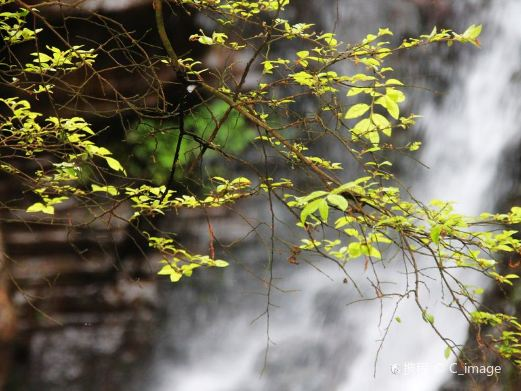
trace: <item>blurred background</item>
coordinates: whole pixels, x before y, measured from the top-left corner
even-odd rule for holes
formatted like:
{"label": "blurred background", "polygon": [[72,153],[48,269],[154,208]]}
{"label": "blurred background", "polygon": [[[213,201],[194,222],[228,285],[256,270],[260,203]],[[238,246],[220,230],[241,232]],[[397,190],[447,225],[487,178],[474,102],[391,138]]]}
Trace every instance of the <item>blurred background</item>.
{"label": "blurred background", "polygon": [[[395,309],[375,302],[354,302],[359,298],[332,265],[317,259],[301,264],[288,263],[287,255],[275,248],[274,279],[278,288],[271,291],[269,324],[264,313],[267,305],[266,287],[258,272],[267,268],[270,212],[267,203],[251,200],[239,203],[238,210],[216,209],[209,215],[187,210],[175,218],[159,222],[163,229],[177,232],[181,242],[204,254],[208,249],[208,217],[212,220],[221,258],[231,261],[227,269],[202,271],[176,284],[155,275],[154,255],[138,251],[125,224],[102,222],[72,232],[60,226],[5,221],[1,229],[3,251],[12,262],[9,274],[0,284],[0,323],[17,326],[0,328],[4,342],[0,356],[0,378],[6,390],[96,390],[211,391],[436,390],[520,390],[519,375],[506,365],[500,380],[485,377],[474,384],[468,377],[452,376],[448,369],[454,358],[444,359],[444,345],[422,319],[416,307],[404,302],[397,314],[403,322],[386,333],[379,322],[380,310],[386,317]],[[424,143],[419,158],[424,165],[404,158],[394,161],[401,177],[421,200],[437,198],[455,201],[458,210],[470,214],[505,209],[521,201],[520,136],[521,24],[521,2],[514,0],[292,0],[291,19],[318,25],[316,29],[336,32],[343,41],[354,42],[385,26],[394,31],[393,41],[430,32],[435,25],[461,31],[472,23],[484,25],[480,49],[469,47],[429,47],[393,56],[392,65],[408,87],[407,110],[422,115],[413,135]],[[150,1],[86,0],[83,11],[105,15],[124,24],[126,29],[157,43]],[[456,342],[473,347],[466,322],[439,305],[441,294],[433,283],[430,308],[440,328]],[[138,123],[128,140],[135,145],[128,163],[136,176],[152,169],[145,162],[151,151],[139,131],[148,124]],[[482,295],[485,303],[512,313],[521,313],[521,291],[500,292],[492,287]],[[276,211],[280,240],[298,241],[290,216],[281,208]],[[76,34],[99,41],[101,33],[91,24],[78,22],[81,15],[71,15],[69,30]],[[196,15],[176,21],[182,42],[207,22]],[[141,88],[132,73],[109,75],[123,91]],[[204,51],[198,46],[184,48],[218,68],[221,60],[218,52]],[[125,126],[112,117],[84,117],[95,127],[117,129]],[[237,139],[230,148],[236,153],[251,156],[249,143]],[[148,173],[161,183],[168,174],[168,162]],[[2,179],[0,193],[5,200],[17,185]],[[347,161],[332,145],[317,145],[327,149],[333,161]],[[72,206],[66,212],[79,222],[86,218]],[[229,164],[227,175],[239,176],[243,168]],[[159,139],[167,158],[172,140]],[[61,10],[47,15],[50,20],[65,18]],[[485,283],[476,276],[468,276],[469,284]],[[364,280],[363,270],[354,268],[353,274]],[[380,340],[387,338],[380,351]]]}

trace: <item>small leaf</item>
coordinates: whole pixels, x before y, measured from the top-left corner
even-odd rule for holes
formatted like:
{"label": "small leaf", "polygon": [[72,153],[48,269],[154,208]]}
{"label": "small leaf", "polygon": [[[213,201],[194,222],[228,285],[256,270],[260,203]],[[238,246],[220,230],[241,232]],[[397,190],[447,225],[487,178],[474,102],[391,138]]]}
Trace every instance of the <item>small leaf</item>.
{"label": "small leaf", "polygon": [[370,108],[370,106],[366,104],[356,104],[352,106],[351,106],[345,115],[345,119],[352,119],[357,118],[361,116],[367,112]]}
{"label": "small leaf", "polygon": [[373,246],[365,244],[362,244],[361,246],[362,254],[367,255],[367,256],[379,259],[381,259],[381,254],[379,250]]}
{"label": "small leaf", "polygon": [[180,280],[182,276],[182,273],[181,273],[176,270],[170,265],[166,265],[156,274],[161,275],[169,275],[170,277],[171,282],[176,282]]}
{"label": "small leaf", "polygon": [[408,147],[409,151],[415,151],[419,149],[422,143],[420,142],[414,142],[410,143]]}
{"label": "small leaf", "polygon": [[318,209],[320,200],[322,199],[318,199],[311,202],[304,207],[301,212],[300,219],[302,223],[306,222],[308,216],[313,213]]}
{"label": "small leaf", "polygon": [[26,211],[30,213],[36,213],[40,212],[48,214],[54,214],[54,207],[49,205],[46,205],[42,203],[36,203],[28,207]]}
{"label": "small leaf", "polygon": [[378,36],[389,35],[393,35],[392,31],[389,30],[389,28],[379,28],[378,35]]}
{"label": "small leaf", "polygon": [[229,263],[223,260],[215,260],[214,262],[214,266],[217,267],[226,267],[230,264]]}
{"label": "small leaf", "polygon": [[378,144],[380,141],[380,136],[378,132],[376,131],[371,131],[364,135],[372,144]]}
{"label": "small leaf", "polygon": [[433,227],[431,230],[430,236],[432,240],[435,244],[439,244],[439,238],[443,227],[440,225]]}
{"label": "small leaf", "polygon": [[157,274],[160,275],[167,275],[171,274],[174,270],[171,265],[164,265]]}
{"label": "small leaf", "polygon": [[435,319],[434,316],[426,311],[423,311],[423,319],[427,322],[431,324],[434,324]]}
{"label": "small leaf", "polygon": [[118,195],[118,190],[116,187],[112,186],[99,186],[95,184],[92,184],[92,191],[95,192],[103,192],[107,193],[112,196],[114,196]]}
{"label": "small leaf", "polygon": [[323,222],[327,222],[328,218],[329,211],[329,207],[325,199],[321,199],[317,201],[319,201],[318,208],[320,216]]}
{"label": "small leaf", "polygon": [[398,104],[391,98],[389,96],[385,95],[376,100],[376,103],[384,107],[394,119],[398,119],[399,117],[399,112],[400,112]]}
{"label": "small leaf", "polygon": [[399,103],[403,102],[406,98],[404,93],[402,91],[395,89],[391,87],[387,87],[389,88],[386,88],[386,96],[390,98],[392,100],[398,103]]}
{"label": "small leaf", "polygon": [[274,67],[271,62],[272,61],[266,61],[262,62],[263,66],[264,66],[263,71],[264,74],[272,74],[272,71]]}
{"label": "small leaf", "polygon": [[483,294],[484,290],[484,288],[478,287],[480,288],[475,288],[474,290],[474,294],[479,295]]}
{"label": "small leaf", "polygon": [[392,130],[391,125],[388,119],[382,115],[378,114],[374,114],[370,117],[375,126],[383,133],[388,136],[392,136],[391,135]]}
{"label": "small leaf", "polygon": [[119,162],[119,161],[111,157],[108,156],[104,157],[104,158],[109,166],[111,168],[116,171],[120,171],[126,174],[125,170]]}
{"label": "small leaf", "polygon": [[198,40],[201,44],[208,45],[213,45],[214,43],[214,42],[212,38],[207,36],[200,36],[199,35]]}
{"label": "small leaf", "polygon": [[176,282],[180,280],[182,276],[182,273],[176,272],[174,272],[170,274],[170,278],[171,282]]}
{"label": "small leaf", "polygon": [[351,258],[356,258],[362,255],[361,244],[358,242],[353,242],[348,245],[348,253]]}
{"label": "small leaf", "polygon": [[315,191],[300,199],[301,202],[308,202],[312,200],[322,196],[328,194],[326,191],[318,190],[320,191]]}
{"label": "small leaf", "polygon": [[348,202],[347,201],[343,196],[335,194],[331,194],[326,197],[326,198],[328,202],[337,207],[341,210],[344,211],[346,210],[348,206]]}
{"label": "small leaf", "polygon": [[351,129],[353,136],[362,136],[367,137],[368,133],[374,130],[374,125],[369,118],[365,118],[360,121]]}
{"label": "small leaf", "polygon": [[462,34],[464,38],[466,38],[472,40],[476,40],[479,36],[481,33],[482,29],[482,25],[476,25],[472,24],[474,25],[469,26],[466,31]]}
{"label": "small leaf", "polygon": [[448,359],[449,358],[452,351],[451,347],[449,346],[447,346],[444,351],[444,355],[445,359]]}

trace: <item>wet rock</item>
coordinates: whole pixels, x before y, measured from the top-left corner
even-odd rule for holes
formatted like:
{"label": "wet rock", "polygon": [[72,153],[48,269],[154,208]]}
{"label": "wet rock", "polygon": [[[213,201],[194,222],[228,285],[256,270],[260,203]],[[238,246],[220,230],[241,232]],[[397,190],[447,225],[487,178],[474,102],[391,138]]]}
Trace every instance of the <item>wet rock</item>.
{"label": "wet rock", "polygon": [[[13,362],[9,382],[12,389],[48,390],[111,390],[124,388],[139,371],[139,360],[146,356],[153,339],[153,329],[157,321],[156,312],[157,294],[156,283],[142,265],[147,261],[143,256],[138,262],[131,256],[121,257],[126,241],[126,225],[119,222],[110,224],[102,219],[89,226],[82,226],[82,222],[91,220],[72,203],[67,208],[57,211],[53,218],[60,222],[66,215],[71,225],[55,224],[35,215],[13,215],[1,226],[5,239],[5,250],[9,257],[9,270],[13,281],[10,298],[15,308],[19,332],[17,338],[9,336],[11,345],[16,345],[10,360],[2,356],[2,368],[7,360]],[[8,312],[1,311],[0,322]],[[141,275],[139,280],[134,275]]]}

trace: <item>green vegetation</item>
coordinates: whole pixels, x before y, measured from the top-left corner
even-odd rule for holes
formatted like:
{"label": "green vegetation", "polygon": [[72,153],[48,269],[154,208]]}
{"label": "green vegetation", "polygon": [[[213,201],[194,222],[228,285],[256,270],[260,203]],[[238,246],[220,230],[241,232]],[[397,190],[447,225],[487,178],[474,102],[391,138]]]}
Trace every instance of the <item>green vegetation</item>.
{"label": "green vegetation", "polygon": [[[172,152],[179,140],[176,121],[170,121],[166,123],[155,120],[148,120],[144,119],[130,131],[127,140],[132,147],[132,153],[135,158],[129,161],[129,171],[132,176],[151,179],[155,184],[159,185],[166,182],[170,172],[173,157]],[[222,146],[223,150],[231,154],[238,154],[243,151],[256,135],[252,128],[248,127],[244,118],[227,104],[221,101],[213,101],[207,107],[203,107],[196,110],[185,120],[185,130],[206,141],[211,135],[216,126],[219,130],[212,139],[216,146]],[[177,163],[182,167],[194,162],[200,151],[200,143],[189,137],[181,143],[179,156]],[[224,174],[211,165],[205,168],[208,175]],[[219,156],[215,150],[209,150],[204,157],[210,160]],[[177,179],[182,180],[183,176],[182,171],[177,171]]]}

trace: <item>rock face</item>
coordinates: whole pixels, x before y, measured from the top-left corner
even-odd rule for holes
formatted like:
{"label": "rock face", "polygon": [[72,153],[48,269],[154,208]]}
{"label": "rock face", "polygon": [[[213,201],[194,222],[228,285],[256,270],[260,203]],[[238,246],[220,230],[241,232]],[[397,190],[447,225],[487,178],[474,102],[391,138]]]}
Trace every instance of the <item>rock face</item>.
{"label": "rock face", "polygon": [[4,309],[10,298],[16,309],[18,327],[16,339],[7,327],[2,327],[2,337],[11,343],[10,360],[6,361],[6,352],[2,363],[11,361],[14,365],[10,371],[9,384],[13,389],[86,390],[110,390],[123,388],[132,375],[140,373],[136,366],[150,344],[152,335],[149,331],[155,324],[156,287],[149,271],[145,270],[145,259],[135,259],[125,253],[127,226],[117,221],[100,220],[84,228],[77,223],[87,221],[87,215],[78,213],[77,205],[71,204],[53,217],[57,221],[69,220],[70,225],[52,224],[47,220],[19,213],[10,217],[18,222],[6,222],[1,226],[5,240],[5,251],[9,260],[7,266],[10,278],[10,296],[0,294],[0,305],[2,309],[1,326],[9,312]]}
{"label": "rock face", "polygon": [[0,284],[0,389],[3,389],[5,383],[8,377],[10,369],[10,361],[12,353],[12,345],[16,332],[17,321],[14,307],[8,292],[8,285],[6,275],[2,271],[2,281]]}

